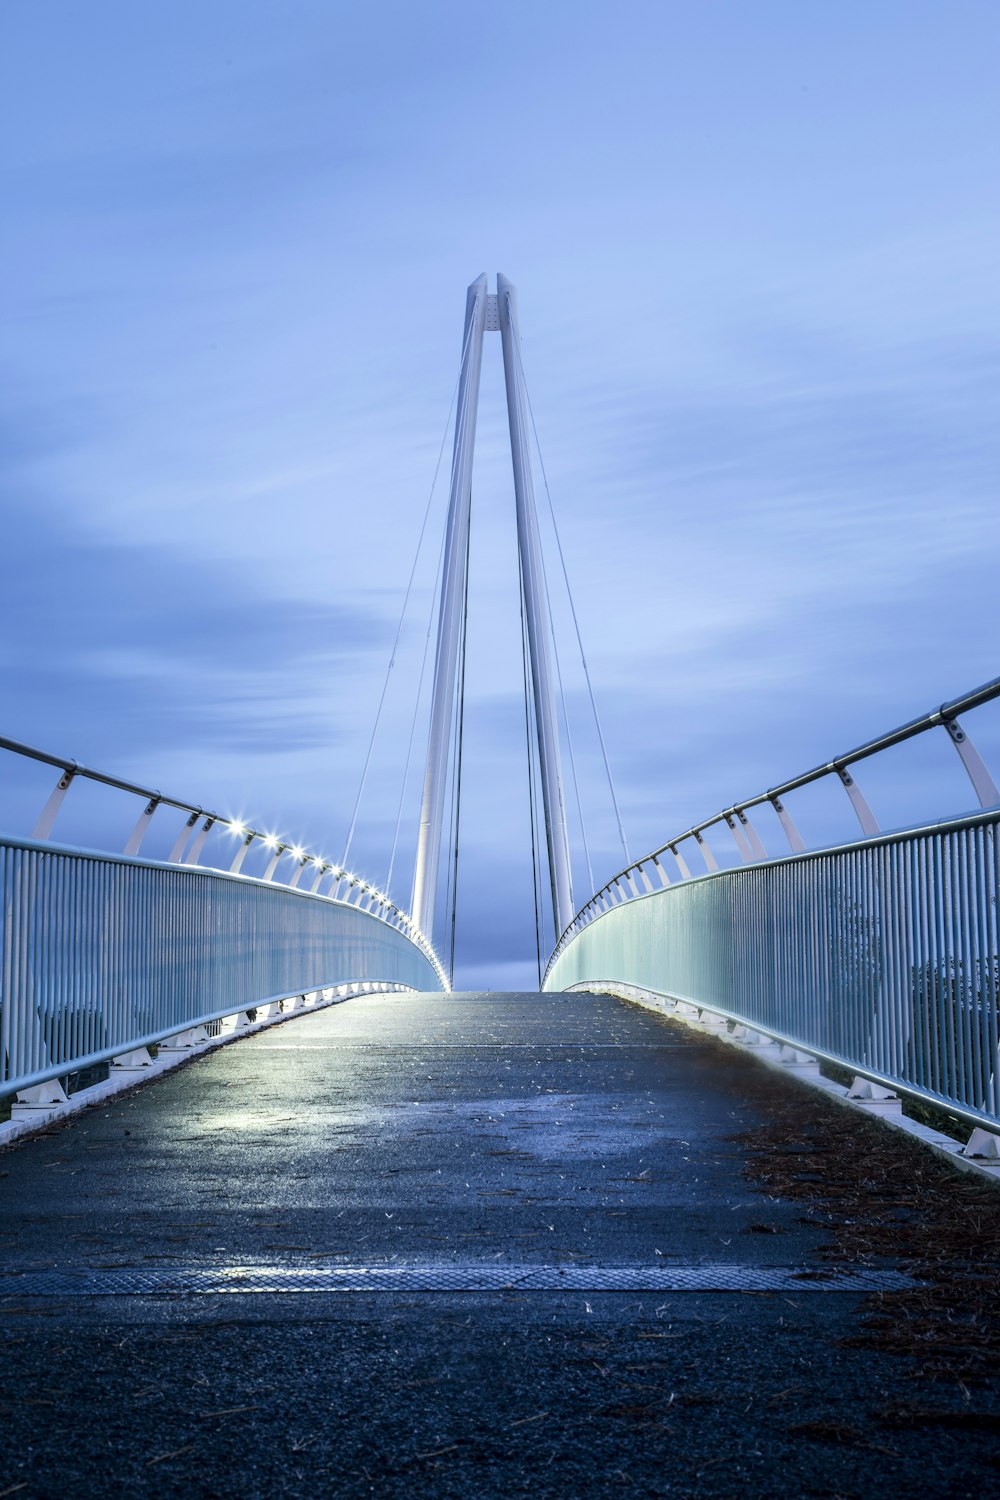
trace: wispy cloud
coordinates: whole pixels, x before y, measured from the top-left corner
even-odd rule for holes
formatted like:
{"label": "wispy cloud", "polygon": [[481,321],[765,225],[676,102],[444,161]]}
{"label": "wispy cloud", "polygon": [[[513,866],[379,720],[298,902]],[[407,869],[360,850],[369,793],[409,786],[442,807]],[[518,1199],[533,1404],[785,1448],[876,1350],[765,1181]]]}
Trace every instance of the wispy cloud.
{"label": "wispy cloud", "polygon": [[[770,16],[635,4],[620,18],[514,4],[509,24],[529,36],[512,97],[509,48],[471,42],[462,6],[300,7],[293,27],[279,7],[181,2],[164,12],[124,7],[46,17],[24,6],[6,23],[6,417],[0,478],[6,520],[0,574],[9,630],[0,648],[5,730],[337,847],[346,830],[456,372],[465,284],[498,264],[521,286],[527,374],[628,832],[636,848],[996,672],[996,527],[997,209],[982,186],[994,176],[996,16],[976,5],[953,17],[781,6]],[[530,978],[533,943],[512,500],[497,340],[487,342],[476,469],[459,955],[466,974]],[[440,486],[410,622],[394,672],[354,849],[358,864],[380,879],[388,859],[444,506]],[[616,833],[553,557],[550,569],[582,795],[600,875],[617,867]],[[947,762],[913,760],[865,778],[885,820],[956,792]],[[423,749],[418,731],[397,865],[399,894],[408,886]],[[815,837],[841,828],[838,802],[808,808]],[[1000,725],[989,720],[981,748],[1000,766]]]}

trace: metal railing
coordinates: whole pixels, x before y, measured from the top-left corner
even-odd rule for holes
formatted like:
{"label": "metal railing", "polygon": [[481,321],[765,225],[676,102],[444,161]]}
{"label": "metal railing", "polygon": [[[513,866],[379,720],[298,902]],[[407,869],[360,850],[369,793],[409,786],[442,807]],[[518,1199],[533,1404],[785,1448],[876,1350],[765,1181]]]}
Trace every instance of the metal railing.
{"label": "metal railing", "polygon": [[0,837],[0,1097],[100,1063],[225,1016],[317,990],[369,981],[423,990],[448,987],[433,958],[406,933],[358,906],[244,876]]}
{"label": "metal railing", "polygon": [[877,836],[880,826],[851,769],[859,762],[940,726],[946,733],[969,779],[980,807],[988,808],[1000,805],[1000,790],[957,716],[1000,697],[999,677],[898,727],[763,792],[727,807],[676,835],[611,877],[581,908],[559,938],[547,965],[546,975],[568,943],[591,922],[619,905],[672,884],[662,856],[670,854],[683,881],[693,878],[681,845],[693,840],[709,873],[720,867],[704,835],[709,829],[723,824],[729,829],[741,860],[748,865],[770,858],[749,815],[752,808],[770,805],[777,816],[792,853],[805,851],[806,844],[784,800],[789,793],[833,775],[845,790],[864,836]]}
{"label": "metal railing", "polygon": [[[379,888],[319,854],[311,853],[295,842],[209,810],[197,804],[152,789],[0,735],[0,748],[22,758],[57,768],[59,776],[33,828],[32,839],[47,842],[68,792],[77,780],[88,780],[142,799],[143,806],[122,851],[127,856],[138,856],[156,811],[161,807],[182,811],[187,817],[168,855],[167,865],[199,866],[211,830],[226,830],[239,842],[227,871],[237,875],[254,843],[268,851],[269,858],[262,880],[297,888],[307,873],[313,878],[306,888],[310,894],[319,894],[324,880],[330,879],[324,894],[366,911],[405,933],[428,957],[443,988],[449,988],[448,976],[430,941],[406,913]],[[286,854],[290,860],[278,878],[279,867]]]}
{"label": "metal railing", "polygon": [[550,964],[543,987],[551,991],[594,982],[631,984],[709,1009],[883,1084],[944,1105],[971,1122],[996,1130],[1000,1118],[1000,917],[1000,808],[918,829],[884,835],[836,848],[700,876],[610,909],[574,935]]}

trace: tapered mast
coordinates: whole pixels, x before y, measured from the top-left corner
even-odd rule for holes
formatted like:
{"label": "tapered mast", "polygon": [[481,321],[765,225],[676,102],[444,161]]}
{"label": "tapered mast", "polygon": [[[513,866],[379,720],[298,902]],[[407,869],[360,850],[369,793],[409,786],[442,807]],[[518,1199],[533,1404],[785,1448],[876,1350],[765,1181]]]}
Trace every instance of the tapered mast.
{"label": "tapered mast", "polygon": [[433,932],[459,660],[467,597],[472,473],[484,332],[501,332],[516,505],[518,549],[530,668],[533,713],[537,737],[553,914],[557,934],[565,930],[574,913],[566,815],[561,769],[550,615],[534,495],[527,406],[521,362],[516,288],[499,274],[496,294],[488,293],[485,273],[468,288],[438,623],[430,721],[411,910],[416,925],[428,935]]}

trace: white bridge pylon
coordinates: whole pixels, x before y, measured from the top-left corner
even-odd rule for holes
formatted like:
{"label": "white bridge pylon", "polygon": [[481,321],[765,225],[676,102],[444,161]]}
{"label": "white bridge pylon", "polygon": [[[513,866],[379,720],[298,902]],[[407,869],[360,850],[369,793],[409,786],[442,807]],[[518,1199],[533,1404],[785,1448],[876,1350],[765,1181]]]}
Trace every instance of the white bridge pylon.
{"label": "white bridge pylon", "polygon": [[467,598],[472,474],[484,333],[497,331],[501,333],[516,507],[518,551],[530,669],[532,704],[538,750],[555,932],[562,933],[574,915],[566,813],[561,768],[552,645],[552,630],[533,487],[527,403],[521,359],[516,288],[498,273],[496,294],[490,294],[485,273],[468,287],[455,431],[426,766],[417,845],[411,913],[416,925],[429,934],[433,929],[459,660]]}

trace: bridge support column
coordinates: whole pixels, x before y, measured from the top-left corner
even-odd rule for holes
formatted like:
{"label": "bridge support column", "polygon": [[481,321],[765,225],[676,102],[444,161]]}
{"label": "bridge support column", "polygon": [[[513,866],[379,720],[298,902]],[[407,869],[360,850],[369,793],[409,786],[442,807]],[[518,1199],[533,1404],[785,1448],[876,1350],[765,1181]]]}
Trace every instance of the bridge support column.
{"label": "bridge support column", "polygon": [[551,642],[552,632],[532,478],[530,430],[520,352],[521,343],[516,290],[504,275],[497,275],[498,318],[502,341],[517,518],[518,547],[529,651],[555,930],[557,936],[567,928],[574,914],[566,811],[562,780]]}
{"label": "bridge support column", "polygon": [[963,1155],[967,1157],[980,1160],[982,1164],[1000,1170],[1000,1134],[985,1128],[976,1127],[973,1131],[964,1148]]}
{"label": "bridge support column", "polygon": [[742,1023],[737,1023],[731,1034],[732,1038],[745,1046],[777,1048],[777,1044],[765,1034]]}
{"label": "bridge support column", "polygon": [[472,469],[487,302],[487,279],[484,273],[468,288],[462,361],[457,405],[449,506],[445,544],[429,734],[411,908],[415,925],[425,933],[432,934],[458,663],[466,598]]}
{"label": "bridge support column", "polygon": [[506,277],[498,274],[496,295],[488,294],[485,274],[468,288],[462,365],[460,374],[428,743],[411,908],[414,922],[424,932],[432,935],[459,665],[462,658],[467,598],[472,469],[484,332],[501,333],[516,506],[518,552],[550,876],[553,919],[557,936],[567,928],[574,914],[566,809],[562,782],[551,622],[532,478],[530,421],[521,360],[516,290]]}
{"label": "bridge support column", "polygon": [[203,1026],[196,1026],[180,1031],[159,1044],[159,1051],[165,1051],[170,1052],[188,1050],[209,1041],[209,1035],[207,1029]]}
{"label": "bridge support column", "polygon": [[785,1067],[804,1075],[818,1075],[820,1071],[819,1061],[813,1055],[788,1044],[782,1044],[780,1048],[780,1061]]}
{"label": "bridge support column", "polygon": [[713,1032],[728,1034],[729,1029],[726,1017],[707,1009],[702,1009],[699,1013],[699,1023],[703,1029]]}
{"label": "bridge support column", "polygon": [[853,1080],[847,1097],[853,1102],[873,1113],[892,1114],[902,1115],[902,1100],[890,1089],[875,1083],[868,1079],[856,1076]]}
{"label": "bridge support column", "polygon": [[116,1075],[127,1073],[140,1074],[153,1065],[153,1060],[147,1048],[140,1047],[114,1058],[111,1064],[111,1072]]}
{"label": "bridge support column", "polygon": [[58,1078],[17,1091],[15,1102],[11,1105],[11,1116],[12,1120],[29,1118],[34,1115],[49,1112],[61,1105],[68,1104],[68,1098]]}

